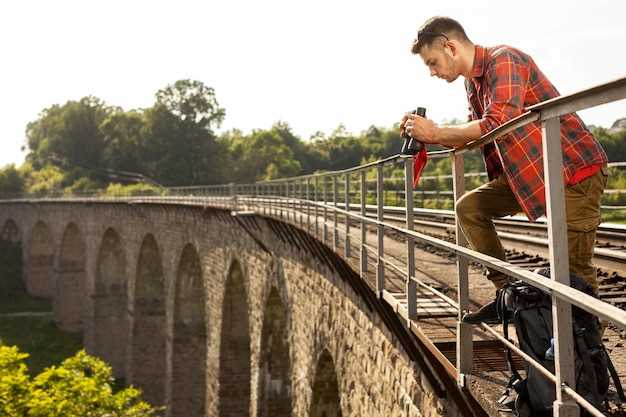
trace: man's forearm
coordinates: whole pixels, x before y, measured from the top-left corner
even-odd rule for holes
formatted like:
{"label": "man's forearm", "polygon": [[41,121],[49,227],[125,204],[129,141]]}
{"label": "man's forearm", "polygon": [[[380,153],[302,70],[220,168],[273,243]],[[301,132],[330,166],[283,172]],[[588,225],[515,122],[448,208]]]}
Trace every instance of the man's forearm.
{"label": "man's forearm", "polygon": [[436,139],[437,142],[445,146],[452,147],[459,147],[469,142],[479,139],[482,135],[481,129],[479,124],[479,120],[475,120],[473,121],[462,125],[446,126],[437,128]]}

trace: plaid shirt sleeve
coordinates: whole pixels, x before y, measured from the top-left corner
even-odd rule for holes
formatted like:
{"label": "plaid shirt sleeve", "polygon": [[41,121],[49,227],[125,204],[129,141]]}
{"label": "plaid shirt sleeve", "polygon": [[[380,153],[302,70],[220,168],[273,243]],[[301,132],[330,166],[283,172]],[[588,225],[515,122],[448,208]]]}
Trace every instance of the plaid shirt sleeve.
{"label": "plaid shirt sleeve", "polygon": [[524,100],[529,73],[529,63],[525,58],[508,49],[502,49],[493,53],[493,58],[485,69],[485,83],[483,84],[486,88],[483,94],[485,105],[485,109],[479,124],[483,135],[522,113],[524,108]]}

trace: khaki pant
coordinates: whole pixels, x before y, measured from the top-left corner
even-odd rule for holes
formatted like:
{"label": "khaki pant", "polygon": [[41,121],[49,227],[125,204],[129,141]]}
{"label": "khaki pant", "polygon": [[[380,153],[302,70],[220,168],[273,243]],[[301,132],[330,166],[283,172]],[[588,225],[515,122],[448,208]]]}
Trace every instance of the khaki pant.
{"label": "khaki pant", "polygon": [[[597,227],[600,222],[600,200],[607,183],[607,170],[604,166],[601,171],[574,185],[565,186],[566,216],[568,232],[569,260],[570,271],[583,278],[592,285],[596,294],[598,288],[596,270],[592,263],[593,249]],[[505,252],[495,230],[493,219],[518,213],[522,210],[509,186],[504,173],[501,176],[464,195],[456,204],[456,214],[462,229],[472,249],[505,261]],[[507,281],[507,276],[491,270],[487,275],[497,288],[501,288]]]}

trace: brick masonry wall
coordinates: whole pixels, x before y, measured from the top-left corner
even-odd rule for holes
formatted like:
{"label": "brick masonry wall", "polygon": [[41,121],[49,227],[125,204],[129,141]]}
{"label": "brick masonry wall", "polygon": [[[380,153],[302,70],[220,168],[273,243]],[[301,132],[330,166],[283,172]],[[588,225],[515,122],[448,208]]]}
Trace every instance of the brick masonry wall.
{"label": "brick masonry wall", "polygon": [[[71,223],[75,224],[83,244],[84,284],[84,297],[81,308],[72,308],[83,327],[85,348],[113,363],[116,374],[148,391],[151,401],[168,406],[167,415],[242,416],[235,403],[225,404],[220,397],[231,381],[220,370],[233,365],[246,376],[246,387],[241,387],[239,405],[246,404],[249,416],[261,416],[281,408],[267,402],[279,398],[290,402],[293,416],[310,416],[312,412],[328,416],[461,416],[454,402],[436,396],[421,371],[413,364],[395,336],[335,270],[320,261],[259,215],[244,228],[227,211],[173,205],[105,203],[46,203],[34,204],[4,203],[0,205],[0,227],[13,220],[23,241],[26,282],[36,279],[42,254],[49,254],[58,272],[63,237]],[[177,298],[177,278],[197,275],[197,268],[180,261],[191,248],[197,256],[204,289],[204,309],[194,307],[199,302],[181,287]],[[50,240],[31,242],[36,223],[45,225]],[[171,407],[185,397],[190,392],[199,400],[191,408]],[[241,364],[241,341],[249,340],[247,364]],[[275,354],[285,358],[286,370],[267,358]],[[176,340],[188,340],[192,345],[205,344],[201,347],[187,349],[177,345]],[[149,235],[155,241],[146,254],[145,239]],[[240,282],[234,282],[233,269],[240,268]],[[191,288],[199,288],[192,278],[183,278]],[[143,367],[151,367],[154,374],[143,375]],[[191,362],[182,367],[181,354]],[[194,368],[203,370],[203,376],[193,372]],[[119,302],[126,303],[124,315]],[[222,345],[224,334],[230,340]],[[198,389],[198,380],[206,385]]]}

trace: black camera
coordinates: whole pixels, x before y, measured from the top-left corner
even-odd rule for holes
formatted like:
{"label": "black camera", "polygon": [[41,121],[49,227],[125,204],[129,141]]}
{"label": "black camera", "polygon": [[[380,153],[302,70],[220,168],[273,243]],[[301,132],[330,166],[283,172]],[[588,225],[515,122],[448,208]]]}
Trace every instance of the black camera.
{"label": "black camera", "polygon": [[[405,138],[403,145],[401,149],[401,154],[406,155],[416,155],[420,150],[423,145],[419,140],[414,138],[408,135],[405,130],[404,140]],[[421,117],[425,117],[426,109],[418,106],[416,110],[411,111],[411,114],[415,114]]]}

